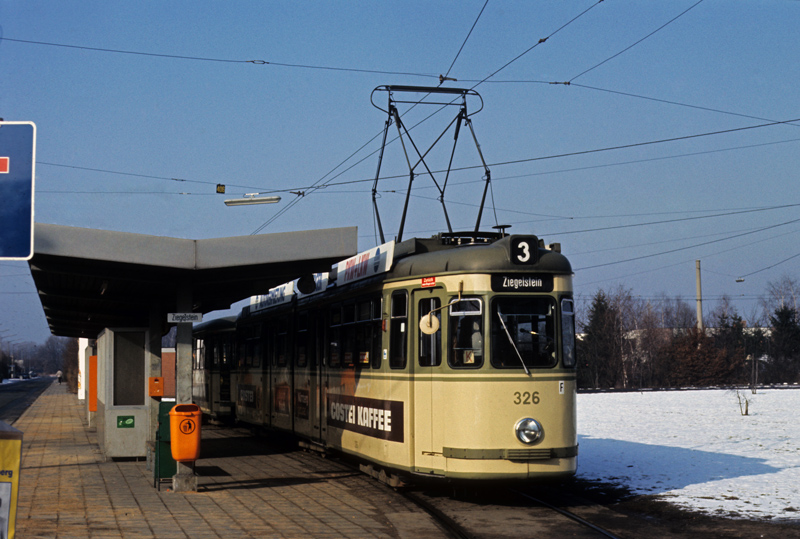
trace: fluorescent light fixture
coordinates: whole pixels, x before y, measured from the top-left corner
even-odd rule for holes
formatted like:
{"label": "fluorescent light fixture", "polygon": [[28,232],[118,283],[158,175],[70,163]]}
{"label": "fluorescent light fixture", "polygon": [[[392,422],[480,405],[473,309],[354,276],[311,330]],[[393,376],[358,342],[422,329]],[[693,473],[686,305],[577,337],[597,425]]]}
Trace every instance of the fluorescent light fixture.
{"label": "fluorescent light fixture", "polygon": [[256,197],[257,193],[247,194],[244,198],[230,199],[224,201],[227,206],[239,206],[243,205],[266,204],[276,203],[280,201],[282,197],[278,196]]}

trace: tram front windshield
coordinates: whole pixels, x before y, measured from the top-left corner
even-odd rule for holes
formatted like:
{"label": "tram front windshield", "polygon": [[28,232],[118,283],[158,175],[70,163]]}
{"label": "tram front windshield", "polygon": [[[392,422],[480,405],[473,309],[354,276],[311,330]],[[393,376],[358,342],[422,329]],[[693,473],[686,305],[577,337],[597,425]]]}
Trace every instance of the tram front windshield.
{"label": "tram front windshield", "polygon": [[493,301],[491,316],[492,338],[491,363],[496,368],[523,368],[522,361],[528,367],[553,367],[557,363],[555,330],[556,326],[555,316],[556,308],[554,298],[544,297],[520,297],[498,298]]}

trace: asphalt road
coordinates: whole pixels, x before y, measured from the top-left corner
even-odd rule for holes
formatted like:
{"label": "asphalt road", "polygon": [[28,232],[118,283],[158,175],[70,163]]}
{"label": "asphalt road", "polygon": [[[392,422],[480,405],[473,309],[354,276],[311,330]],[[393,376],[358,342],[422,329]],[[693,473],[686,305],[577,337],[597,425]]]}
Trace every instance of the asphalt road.
{"label": "asphalt road", "polygon": [[39,396],[45,389],[56,381],[53,377],[45,376],[31,379],[10,381],[6,379],[0,386],[0,420],[12,425]]}

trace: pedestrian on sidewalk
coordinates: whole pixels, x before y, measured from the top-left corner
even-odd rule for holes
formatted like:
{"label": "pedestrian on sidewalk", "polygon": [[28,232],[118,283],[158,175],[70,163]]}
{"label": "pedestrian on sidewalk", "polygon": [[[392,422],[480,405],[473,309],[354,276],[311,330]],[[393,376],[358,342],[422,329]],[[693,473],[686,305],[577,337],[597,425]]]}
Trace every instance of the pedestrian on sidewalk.
{"label": "pedestrian on sidewalk", "polygon": [[61,370],[58,370],[56,374],[56,377],[57,375],[59,386],[62,382],[62,380],[63,374]]}

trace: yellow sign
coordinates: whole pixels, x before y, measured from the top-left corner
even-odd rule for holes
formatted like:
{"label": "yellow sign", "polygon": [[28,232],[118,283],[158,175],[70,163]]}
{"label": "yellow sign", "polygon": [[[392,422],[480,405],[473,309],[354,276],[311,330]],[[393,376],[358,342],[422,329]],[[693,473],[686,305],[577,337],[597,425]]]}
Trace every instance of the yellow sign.
{"label": "yellow sign", "polygon": [[21,460],[22,432],[0,421],[0,537],[11,539],[15,538],[15,531],[17,504],[19,489],[19,473]]}

